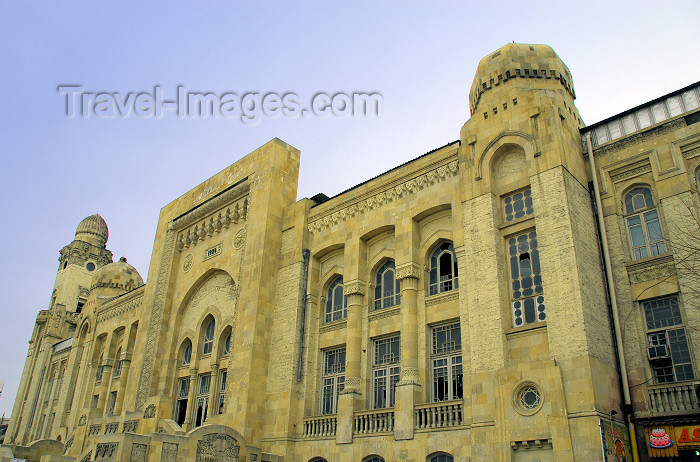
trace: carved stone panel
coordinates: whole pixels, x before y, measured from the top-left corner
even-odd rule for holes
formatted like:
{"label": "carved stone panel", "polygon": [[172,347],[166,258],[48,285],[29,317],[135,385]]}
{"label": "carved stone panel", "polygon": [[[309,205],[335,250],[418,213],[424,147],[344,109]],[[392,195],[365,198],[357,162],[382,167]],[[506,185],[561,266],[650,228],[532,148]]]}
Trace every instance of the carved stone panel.
{"label": "carved stone panel", "polygon": [[161,462],[177,462],[178,444],[176,443],[172,443],[164,442],[162,448],[161,458]]}
{"label": "carved stone panel", "polygon": [[197,443],[196,462],[238,462],[240,449],[236,439],[228,435],[219,433],[206,435]]}
{"label": "carved stone panel", "polygon": [[130,457],[129,462],[146,462],[147,449],[149,447],[145,444],[141,444],[133,443]]}

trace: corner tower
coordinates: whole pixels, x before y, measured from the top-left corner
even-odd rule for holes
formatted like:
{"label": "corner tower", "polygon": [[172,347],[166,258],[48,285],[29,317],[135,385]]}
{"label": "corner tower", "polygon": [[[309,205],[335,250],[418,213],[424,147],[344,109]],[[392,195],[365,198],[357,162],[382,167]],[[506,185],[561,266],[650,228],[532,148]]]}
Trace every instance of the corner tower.
{"label": "corner tower", "polygon": [[[494,460],[574,460],[574,454],[593,455],[600,452],[599,416],[619,407],[618,382],[595,224],[579,132],[582,122],[574,104],[575,94],[572,76],[566,65],[548,45],[507,44],[480,61],[470,91],[470,118],[461,129],[460,163],[464,192],[463,209],[465,261],[478,270],[469,275],[472,289],[465,292],[469,334],[463,342],[469,344],[472,391],[464,394],[471,397],[472,452]],[[526,442],[545,438],[549,447],[534,450]],[[501,447],[485,443],[500,440],[494,436],[500,434]],[[485,429],[494,424],[494,434]]]}

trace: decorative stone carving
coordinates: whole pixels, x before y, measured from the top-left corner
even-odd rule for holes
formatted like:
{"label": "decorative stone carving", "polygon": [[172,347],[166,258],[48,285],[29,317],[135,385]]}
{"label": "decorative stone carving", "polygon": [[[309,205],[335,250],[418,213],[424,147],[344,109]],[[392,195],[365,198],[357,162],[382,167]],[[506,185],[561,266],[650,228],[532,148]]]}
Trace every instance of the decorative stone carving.
{"label": "decorative stone carving", "polygon": [[120,315],[131,311],[140,309],[143,301],[143,291],[137,297],[131,298],[127,295],[122,299],[121,297],[116,301],[117,303],[113,305],[107,302],[105,308],[98,312],[97,317],[98,322],[106,321]]}
{"label": "decorative stone carving", "polygon": [[161,460],[163,462],[177,462],[178,447],[178,443],[172,443],[164,442],[162,447]]}
{"label": "decorative stone carving", "polygon": [[105,425],[105,429],[104,433],[106,434],[110,434],[117,433],[119,425],[119,423],[117,422],[112,422]]}
{"label": "decorative stone carving", "polygon": [[346,328],[347,324],[347,320],[346,319],[342,319],[342,320],[337,321],[325,324],[324,324],[320,327],[319,332],[322,333],[338,330],[340,330]]}
{"label": "decorative stone carving", "polygon": [[148,446],[146,444],[142,444],[134,443],[132,445],[130,462],[145,462],[147,453]]}
{"label": "decorative stone carving", "polygon": [[366,288],[367,284],[363,281],[358,279],[350,281],[344,281],[343,285],[344,291],[344,296],[356,295],[360,295],[364,296],[366,293]]}
{"label": "decorative stone carving", "polygon": [[189,272],[192,266],[193,262],[193,256],[190,252],[185,258],[183,262],[183,270],[185,273]]}
{"label": "decorative stone carving", "polygon": [[197,441],[196,462],[238,462],[239,456],[240,448],[236,439],[229,435],[218,433],[205,435],[201,440]]}
{"label": "decorative stone carving", "polygon": [[102,427],[101,424],[96,424],[89,426],[88,433],[88,435],[96,435],[100,433]]}
{"label": "decorative stone carving", "polygon": [[95,454],[95,460],[112,460],[116,455],[117,450],[118,446],[118,443],[114,442],[112,443],[101,443],[97,444]]}
{"label": "decorative stone carving", "polygon": [[610,174],[611,179],[613,182],[617,182],[638,176],[652,171],[651,165],[649,159],[647,158],[627,166],[611,171]]}
{"label": "decorative stone carving", "polygon": [[420,385],[420,379],[419,372],[417,368],[409,367],[402,367],[400,374],[400,380],[398,385],[410,385],[408,384],[416,385]]}
{"label": "decorative stone carving", "polygon": [[380,309],[375,311],[371,311],[368,316],[368,321],[372,321],[389,317],[395,316],[399,314],[401,309],[400,305],[398,305],[393,307]]}
{"label": "decorative stone carving", "polygon": [[74,440],[74,435],[72,435],[66,442],[64,446],[64,453],[65,453],[72,447]]}
{"label": "decorative stone carving", "polygon": [[84,426],[85,425],[87,420],[87,416],[84,414],[80,417],[78,425],[80,426]]}
{"label": "decorative stone carving", "polygon": [[308,230],[313,233],[321,231],[332,226],[361,215],[370,210],[391,203],[400,198],[409,195],[450,178],[458,173],[458,161],[455,160],[380,193],[325,216],[317,218],[308,224]]}
{"label": "decorative stone carving", "polygon": [[670,262],[667,258],[657,260],[653,260],[642,265],[630,265],[627,269],[629,278],[631,283],[634,284],[663,279],[667,279],[676,275],[676,268],[671,258]]}
{"label": "decorative stone carving", "polygon": [[346,377],[345,382],[344,389],[338,394],[360,394],[360,377]]}
{"label": "decorative stone carving", "polygon": [[137,420],[128,420],[130,421],[125,421],[124,420],[122,433],[135,433],[137,432],[138,422]]}
{"label": "decorative stone carving", "polygon": [[396,279],[401,280],[406,278],[410,278],[419,279],[421,274],[421,269],[419,264],[412,262],[400,265],[396,269]]}
{"label": "decorative stone carving", "polygon": [[454,290],[454,291],[443,294],[432,296],[426,298],[425,303],[426,307],[432,306],[450,301],[459,299],[459,294],[458,290]]}
{"label": "decorative stone carving", "polygon": [[80,461],[83,462],[90,462],[92,458],[92,451],[91,451]]}
{"label": "decorative stone carving", "polygon": [[166,237],[156,284],[156,289],[152,311],[151,319],[148,328],[144,362],[139,380],[135,405],[136,410],[143,410],[144,402],[149,395],[152,379],[156,353],[161,326],[162,316],[167,291],[169,287],[168,281],[174,249],[175,239],[175,231],[167,230]]}
{"label": "decorative stone carving", "polygon": [[146,419],[154,418],[156,413],[156,407],[154,404],[150,404],[146,409],[143,416]]}
{"label": "decorative stone carving", "polygon": [[238,250],[242,247],[245,242],[246,237],[246,233],[245,229],[240,229],[236,234],[234,238],[234,243],[233,245],[234,249]]}
{"label": "decorative stone carving", "polygon": [[700,146],[699,146],[692,149],[682,151],[684,158],[689,159],[698,156],[700,156]]}

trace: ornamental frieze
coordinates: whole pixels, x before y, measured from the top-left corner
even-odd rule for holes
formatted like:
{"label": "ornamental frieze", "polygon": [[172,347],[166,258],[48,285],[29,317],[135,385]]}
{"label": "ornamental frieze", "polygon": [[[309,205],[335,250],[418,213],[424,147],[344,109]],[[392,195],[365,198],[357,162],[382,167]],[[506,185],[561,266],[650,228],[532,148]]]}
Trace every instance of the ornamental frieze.
{"label": "ornamental frieze", "polygon": [[363,214],[376,208],[393,202],[401,198],[415,193],[428,187],[446,180],[451,177],[455,176],[458,172],[458,161],[456,160],[451,162],[375,195],[318,219],[308,224],[308,230],[313,233],[317,232],[355,217]]}

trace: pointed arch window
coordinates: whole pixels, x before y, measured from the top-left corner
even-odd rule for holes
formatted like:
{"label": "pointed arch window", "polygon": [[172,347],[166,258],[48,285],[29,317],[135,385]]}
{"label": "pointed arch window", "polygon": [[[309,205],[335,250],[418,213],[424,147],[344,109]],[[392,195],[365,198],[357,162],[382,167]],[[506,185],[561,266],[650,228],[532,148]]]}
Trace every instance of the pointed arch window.
{"label": "pointed arch window", "polygon": [[376,277],[374,304],[374,310],[395,306],[400,304],[400,283],[396,278],[395,262],[392,259],[383,264],[377,272]]}
{"label": "pointed arch window", "polygon": [[115,378],[121,377],[121,373],[123,364],[121,358],[121,348],[119,348],[116,354],[115,363],[115,368],[113,376]]}
{"label": "pointed arch window", "polygon": [[430,255],[429,261],[430,265],[429,288],[429,296],[459,288],[458,287],[458,268],[456,256],[452,242],[446,241],[435,248]]}
{"label": "pointed arch window", "polygon": [[230,354],[231,334],[231,332],[229,332],[226,337],[224,344],[223,355],[225,356]]}
{"label": "pointed arch window", "polygon": [[188,340],[190,339],[186,340],[187,344],[186,346],[183,354],[182,365],[189,365],[191,361],[192,349],[192,344],[190,340]]}
{"label": "pointed arch window", "polygon": [[666,248],[657,211],[654,202],[650,188],[646,187],[636,187],[630,191],[625,195],[624,202],[626,215],[626,220],[631,247],[633,260],[636,260],[666,253]]}
{"label": "pointed arch window", "polygon": [[206,327],[202,354],[204,355],[211,354],[213,348],[213,344],[215,328],[215,320],[211,319]]}
{"label": "pointed arch window", "polygon": [[347,298],[344,294],[343,278],[338,276],[330,285],[328,289],[325,311],[325,321],[326,323],[347,318]]}

